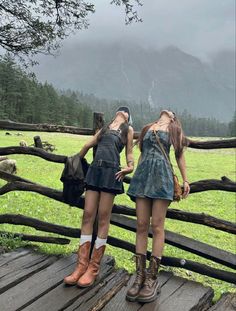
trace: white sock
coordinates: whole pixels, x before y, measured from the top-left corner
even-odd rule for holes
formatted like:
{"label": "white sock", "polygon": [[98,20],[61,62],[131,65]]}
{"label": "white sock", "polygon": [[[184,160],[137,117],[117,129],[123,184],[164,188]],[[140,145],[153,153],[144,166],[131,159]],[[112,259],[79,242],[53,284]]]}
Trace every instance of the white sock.
{"label": "white sock", "polygon": [[92,239],[92,235],[81,235],[80,238],[80,245],[81,245],[89,241],[90,243]]}
{"label": "white sock", "polygon": [[102,246],[105,245],[106,245],[107,239],[106,237],[106,239],[102,239],[97,236],[96,240],[95,241],[95,245],[96,249],[97,249]]}

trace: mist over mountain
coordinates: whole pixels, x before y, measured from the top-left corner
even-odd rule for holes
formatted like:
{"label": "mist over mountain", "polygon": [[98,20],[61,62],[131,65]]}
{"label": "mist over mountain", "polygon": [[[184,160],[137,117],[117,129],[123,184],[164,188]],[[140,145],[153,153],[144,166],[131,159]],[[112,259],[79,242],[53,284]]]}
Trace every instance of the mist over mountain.
{"label": "mist over mountain", "polygon": [[85,43],[64,49],[63,54],[55,58],[45,57],[40,59],[40,66],[34,68],[37,76],[41,81],[47,81],[60,89],[70,89],[94,95],[101,98],[112,99],[120,99],[147,102],[156,107],[167,107],[181,112],[185,110],[196,116],[211,117],[224,121],[228,121],[232,119],[235,108],[235,53],[231,51],[223,51],[216,54],[207,62],[188,54],[176,47],[172,46],[158,50],[144,48],[130,42],[122,43],[101,44],[97,43]]}

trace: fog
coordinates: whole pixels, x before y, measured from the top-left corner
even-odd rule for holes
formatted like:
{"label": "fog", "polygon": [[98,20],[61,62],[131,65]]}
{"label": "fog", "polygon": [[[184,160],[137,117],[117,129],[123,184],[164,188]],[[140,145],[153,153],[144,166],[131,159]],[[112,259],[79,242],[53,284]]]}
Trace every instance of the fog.
{"label": "fog", "polygon": [[63,47],[60,53],[63,53],[63,49],[70,48],[84,42],[92,42],[96,41],[100,44],[112,43],[113,41],[126,42],[132,41],[144,47],[156,48],[159,49],[170,45],[174,45],[186,52],[206,60],[212,55],[222,50],[235,50],[235,0],[183,0],[179,1],[173,0],[160,0],[144,1],[143,6],[136,6],[137,12],[144,22],[125,25],[125,19],[124,8],[111,5],[109,0],[99,0],[99,3],[94,1],[96,12],[89,16],[90,25],[88,29],[77,32],[77,34],[71,36],[63,42]]}

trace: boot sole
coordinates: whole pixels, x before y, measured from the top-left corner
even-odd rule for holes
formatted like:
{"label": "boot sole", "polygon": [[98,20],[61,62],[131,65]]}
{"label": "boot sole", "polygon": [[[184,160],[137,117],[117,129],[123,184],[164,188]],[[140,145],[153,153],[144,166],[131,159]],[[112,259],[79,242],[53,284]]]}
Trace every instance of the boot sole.
{"label": "boot sole", "polygon": [[77,282],[73,283],[68,283],[64,282],[64,285],[69,286],[74,286],[78,283]]}
{"label": "boot sole", "polygon": [[128,296],[126,294],[126,300],[131,301],[129,302],[133,302],[137,301],[138,295],[134,297]]}
{"label": "boot sole", "polygon": [[89,284],[83,285],[77,283],[77,286],[81,288],[84,288],[92,286],[95,282],[95,279],[93,282]]}
{"label": "boot sole", "polygon": [[141,302],[146,303],[151,302],[157,299],[157,298],[160,294],[161,293],[161,289],[160,288],[156,288],[158,289],[154,292],[154,294],[148,297],[143,297],[143,298],[138,296],[136,300],[137,302]]}

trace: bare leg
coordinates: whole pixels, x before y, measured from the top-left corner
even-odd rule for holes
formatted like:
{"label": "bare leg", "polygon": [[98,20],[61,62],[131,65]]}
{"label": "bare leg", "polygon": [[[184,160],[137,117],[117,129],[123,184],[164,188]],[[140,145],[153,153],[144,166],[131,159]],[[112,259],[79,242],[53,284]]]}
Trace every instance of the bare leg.
{"label": "bare leg", "polygon": [[86,235],[92,235],[93,229],[93,224],[95,220],[97,210],[98,206],[99,198],[100,195],[99,192],[94,191],[90,190],[87,190],[85,194],[85,205],[84,210],[82,223],[81,230],[81,234]]}
{"label": "bare leg", "polygon": [[146,254],[147,249],[148,233],[150,223],[151,209],[152,200],[147,198],[136,198],[136,207],[137,223],[136,244],[136,253],[141,254]]}
{"label": "bare leg", "polygon": [[[88,190],[85,194],[85,204],[82,223],[81,230],[81,235],[92,235],[94,219],[95,220],[99,198],[99,192]],[[81,243],[77,253],[78,255],[77,263],[75,269],[71,274],[64,278],[64,282],[67,284],[71,285],[75,285],[78,281],[85,273],[88,267],[89,263],[89,257],[91,245],[91,241],[87,241],[82,244]]]}
{"label": "bare leg", "polygon": [[107,238],[110,222],[112,208],[115,195],[111,193],[103,192],[100,193],[100,198],[98,210],[98,237],[102,239],[103,239]]}
{"label": "bare leg", "polygon": [[170,203],[170,201],[157,199],[158,200],[153,200],[152,211],[152,223],[151,221],[153,236],[152,251],[152,255],[156,257],[161,257],[163,252],[165,237],[164,229],[164,225],[167,209]]}
{"label": "bare leg", "polygon": [[[100,192],[100,197],[98,211],[98,233],[97,237],[101,239],[106,239],[108,234],[109,227],[112,207],[113,206],[114,194],[104,192]],[[96,278],[99,273],[100,268],[100,264],[105,250],[106,245],[104,244],[98,247],[96,245],[97,239],[95,243],[95,247],[93,249],[92,255],[87,269],[83,276],[79,279],[77,284],[81,287],[86,287],[91,286],[94,282]]]}

